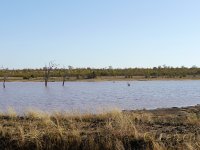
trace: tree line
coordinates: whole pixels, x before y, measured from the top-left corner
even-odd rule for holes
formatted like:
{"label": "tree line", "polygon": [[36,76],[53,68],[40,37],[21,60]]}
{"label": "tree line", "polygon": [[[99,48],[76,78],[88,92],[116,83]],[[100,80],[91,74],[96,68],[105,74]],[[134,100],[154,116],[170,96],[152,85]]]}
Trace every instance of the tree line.
{"label": "tree line", "polygon": [[49,64],[49,66],[43,68],[37,69],[1,69],[0,72],[0,76],[1,78],[12,77],[23,77],[23,79],[27,79],[41,77],[45,77],[45,80],[48,80],[49,76],[54,77],[63,77],[65,81],[66,77],[75,77],[78,79],[85,78],[83,79],[88,79],[95,78],[98,76],[123,76],[126,78],[131,78],[135,76],[143,76],[146,78],[153,78],[160,77],[173,78],[178,77],[180,78],[185,77],[189,75],[194,77],[200,75],[200,68],[196,67],[186,68],[188,67],[176,67],[178,68],[170,67],[163,67],[143,68],[126,68],[122,69],[118,68],[119,69],[113,69],[112,67],[104,68],[96,69],[98,68],[74,68],[70,66],[67,68],[58,68],[53,64]]}

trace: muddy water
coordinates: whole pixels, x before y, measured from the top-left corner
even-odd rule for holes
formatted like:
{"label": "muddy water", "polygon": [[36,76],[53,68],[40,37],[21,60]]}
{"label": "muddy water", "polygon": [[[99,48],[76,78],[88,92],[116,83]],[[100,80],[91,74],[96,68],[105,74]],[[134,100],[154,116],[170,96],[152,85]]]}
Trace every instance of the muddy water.
{"label": "muddy water", "polygon": [[127,86],[127,81],[105,82],[66,82],[65,87],[62,87],[60,82],[55,82],[49,83],[47,88],[44,87],[44,83],[38,82],[14,82],[6,83],[6,89],[0,88],[0,111],[6,111],[8,107],[13,107],[16,111],[21,112],[25,110],[32,109],[37,109],[47,111],[69,111],[73,110],[84,111],[91,111],[102,110],[103,108],[108,109],[116,108],[123,109],[141,109],[145,108],[147,109],[167,107],[178,107],[182,106],[195,105],[200,103],[200,81],[187,81],[130,81],[130,86]]}

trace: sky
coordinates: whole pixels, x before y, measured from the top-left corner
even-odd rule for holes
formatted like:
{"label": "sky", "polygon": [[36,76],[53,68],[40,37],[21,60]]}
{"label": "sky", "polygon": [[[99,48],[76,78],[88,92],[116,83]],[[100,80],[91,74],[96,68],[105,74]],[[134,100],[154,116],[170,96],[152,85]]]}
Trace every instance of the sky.
{"label": "sky", "polygon": [[161,65],[174,66],[183,66],[190,67],[194,65],[200,66],[200,8],[200,0],[105,0],[16,0],[0,0],[0,66],[11,68],[40,68],[49,63],[49,61],[53,61],[61,67],[70,65],[76,67],[84,67],[101,68],[111,66],[115,68],[142,67],[152,67]]}

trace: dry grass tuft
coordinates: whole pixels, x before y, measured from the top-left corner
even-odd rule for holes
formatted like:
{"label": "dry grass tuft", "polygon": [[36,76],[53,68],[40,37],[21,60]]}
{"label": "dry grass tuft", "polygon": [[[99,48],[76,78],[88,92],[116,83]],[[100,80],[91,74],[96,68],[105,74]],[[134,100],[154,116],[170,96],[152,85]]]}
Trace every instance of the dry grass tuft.
{"label": "dry grass tuft", "polygon": [[15,118],[17,115],[16,111],[11,107],[8,107],[7,114],[10,118]]}

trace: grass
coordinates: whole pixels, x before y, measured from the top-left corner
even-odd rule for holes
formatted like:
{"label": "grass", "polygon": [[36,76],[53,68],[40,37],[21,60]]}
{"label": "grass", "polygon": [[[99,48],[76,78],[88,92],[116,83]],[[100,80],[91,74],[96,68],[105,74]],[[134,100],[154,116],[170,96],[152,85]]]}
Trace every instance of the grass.
{"label": "grass", "polygon": [[200,149],[200,106],[193,106],[195,107],[149,110],[122,111],[116,110],[108,112],[103,112],[100,114],[59,113],[49,114],[39,111],[29,111],[19,117],[16,112],[11,108],[9,108],[7,113],[0,113],[0,150],[19,149],[31,149],[29,150],[38,149],[73,149],[77,150],[81,149],[90,150],[123,150],[127,149],[140,150],[170,150],[174,149],[181,150],[187,150]]}

